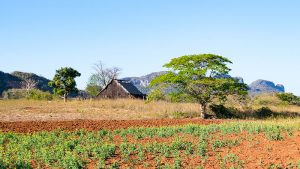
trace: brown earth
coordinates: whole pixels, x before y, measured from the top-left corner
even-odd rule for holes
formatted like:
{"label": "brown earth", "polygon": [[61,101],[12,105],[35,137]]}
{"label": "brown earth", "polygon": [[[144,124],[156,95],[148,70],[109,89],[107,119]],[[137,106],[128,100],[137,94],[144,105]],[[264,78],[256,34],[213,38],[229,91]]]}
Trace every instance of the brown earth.
{"label": "brown earth", "polygon": [[0,122],[0,131],[5,132],[29,133],[41,131],[50,131],[59,129],[63,130],[72,131],[80,129],[85,129],[89,131],[99,130],[104,129],[112,130],[117,129],[123,129],[133,127],[148,127],[167,126],[171,126],[189,124],[200,124],[204,125],[213,124],[219,124],[224,122],[228,122],[230,120],[203,120],[194,118],[196,119],[163,119],[141,120],[84,120],[62,121],[32,121],[10,122]]}
{"label": "brown earth", "polygon": [[[268,140],[264,134],[265,133],[255,134],[250,134],[246,132],[237,134],[224,135],[220,133],[214,133],[209,143],[209,150],[207,159],[196,156],[187,155],[183,152],[181,152],[181,162],[182,168],[196,168],[201,165],[205,168],[229,168],[233,166],[237,168],[295,168],[299,165],[300,153],[300,131],[295,131],[292,136],[289,136],[285,133],[283,133],[284,139],[279,141]],[[145,127],[166,126],[170,126],[188,124],[200,124],[204,125],[213,124],[218,124],[226,122],[230,122],[230,120],[212,120],[190,119],[161,119],[157,120],[99,120],[95,121],[89,120],[61,121],[37,121],[15,122],[0,122],[0,131],[7,132],[30,133],[40,131],[49,131],[59,129],[70,131],[81,129],[85,129],[90,131],[104,129],[112,130],[133,127]],[[140,143],[145,144],[153,142],[170,144],[177,136],[184,140],[189,141],[196,145],[199,143],[199,138],[187,134],[166,138],[146,138],[139,140],[129,136],[127,141],[130,143]],[[145,161],[134,166],[131,166],[124,161],[120,163],[122,168],[132,167],[133,168],[156,168],[156,158],[152,155],[147,155]],[[211,149],[212,143],[217,140],[229,140],[239,139],[238,145],[234,146],[220,148],[214,151]],[[122,161],[121,153],[117,153],[115,157],[110,159],[105,163],[110,164],[116,161]],[[162,158],[162,164],[174,164],[174,158]],[[122,142],[122,138],[118,136],[114,138],[114,142],[117,146]],[[91,161],[89,166],[86,168],[94,168],[97,166],[97,162]],[[137,157],[132,156],[133,159],[137,159]],[[236,155],[237,159],[233,156],[229,155]],[[227,158],[227,162],[223,160]]]}
{"label": "brown earth", "polygon": [[[187,155],[182,150],[180,154],[181,158],[181,168],[196,168],[200,166],[208,169],[231,168],[253,168],[258,169],[273,168],[277,168],[279,169],[284,168],[297,169],[300,165],[300,131],[295,131],[291,137],[286,133],[283,134],[283,140],[277,141],[267,139],[264,133],[256,134],[252,134],[245,132],[237,134],[232,134],[226,135],[219,133],[214,133],[209,141],[209,146],[207,158],[201,157],[197,155]],[[141,140],[137,140],[134,138],[129,136],[127,139],[128,143],[135,144],[140,143],[144,145],[155,142],[158,143],[164,143],[169,144],[177,138],[179,137],[183,140],[192,142],[195,145],[199,144],[199,138],[188,134],[182,135],[180,134],[174,137],[162,138],[155,137],[153,138],[145,138]],[[156,160],[156,156],[148,154],[143,162],[132,165],[125,162],[120,152],[117,152],[117,155],[105,162],[109,165],[117,161],[120,162],[121,168],[157,168]],[[238,144],[234,146],[228,146],[211,150],[212,143],[217,140],[238,140]],[[174,158],[169,158],[161,157],[161,165],[174,164]],[[114,143],[119,146],[122,142],[122,138],[119,136],[114,138]],[[88,168],[96,168],[96,162],[91,162]],[[129,158],[132,160],[137,160],[137,156],[133,155]]]}
{"label": "brown earth", "polygon": [[[267,139],[264,133],[256,134],[252,134],[245,132],[237,134],[232,134],[226,135],[219,133],[214,133],[209,141],[208,155],[207,158],[201,157],[197,155],[188,155],[183,151],[180,152],[181,162],[181,168],[196,168],[200,166],[208,169],[231,168],[253,168],[257,169],[274,168],[284,168],[297,169],[299,165],[300,153],[300,131],[295,131],[291,137],[287,133],[283,133],[283,140],[277,141]],[[140,169],[147,168],[158,168],[156,162],[156,156],[152,154],[147,154],[144,161],[133,164],[125,161],[120,152],[117,152],[115,156],[106,161],[107,166],[115,162],[119,162],[121,168],[136,168]],[[195,145],[199,144],[199,138],[188,134],[180,134],[176,136],[165,138],[153,137],[155,138],[146,138],[138,140],[133,137],[129,136],[127,138],[128,143],[135,144],[140,143],[144,145],[151,143],[163,143],[170,144],[178,137],[185,141],[191,142]],[[217,140],[238,140],[238,144],[234,146],[228,146],[212,150],[212,143]],[[165,165],[174,164],[174,158],[161,157],[161,165]],[[121,136],[116,136],[113,142],[119,146],[122,142]],[[97,162],[91,161],[87,168],[91,169],[97,167]],[[139,158],[135,155],[130,155],[130,161],[136,160]]]}

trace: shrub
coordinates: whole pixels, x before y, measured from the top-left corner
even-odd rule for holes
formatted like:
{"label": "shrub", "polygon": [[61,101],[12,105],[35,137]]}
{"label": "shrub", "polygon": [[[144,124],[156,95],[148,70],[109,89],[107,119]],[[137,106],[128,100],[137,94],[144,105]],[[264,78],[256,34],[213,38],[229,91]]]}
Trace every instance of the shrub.
{"label": "shrub", "polygon": [[154,101],[165,100],[166,98],[165,99],[165,94],[163,90],[162,89],[158,87],[158,88],[152,90],[151,92],[147,97],[148,102]]}
{"label": "shrub", "polygon": [[36,89],[27,90],[23,89],[10,89],[4,92],[3,93],[3,98],[6,99],[22,99],[24,98],[36,100],[52,100],[53,98],[52,94],[51,94],[48,92],[46,92]]}
{"label": "shrub", "polygon": [[235,115],[237,111],[235,108],[230,107],[228,108],[223,105],[218,105],[212,104],[214,105],[210,105],[210,107],[211,111],[215,114],[217,118],[233,118],[237,116]]}
{"label": "shrub", "polygon": [[270,108],[267,107],[263,107],[261,108],[255,112],[255,115],[256,117],[261,119],[270,117],[274,114]]}
{"label": "shrub", "polygon": [[292,105],[300,105],[300,98],[296,96],[292,93],[280,93],[276,95],[280,100]]}
{"label": "shrub", "polygon": [[17,99],[26,98],[26,90],[22,89],[10,89],[8,90],[3,92],[3,94],[2,94],[4,99]]}
{"label": "shrub", "polygon": [[27,97],[28,99],[39,100],[52,100],[53,98],[52,94],[51,94],[48,92],[44,92],[40,90],[36,89],[33,89],[29,91],[29,95]]}
{"label": "shrub", "polygon": [[194,112],[189,112],[175,111],[176,112],[172,112],[172,117],[176,118],[177,119],[184,118],[188,118],[197,117],[198,113]]}

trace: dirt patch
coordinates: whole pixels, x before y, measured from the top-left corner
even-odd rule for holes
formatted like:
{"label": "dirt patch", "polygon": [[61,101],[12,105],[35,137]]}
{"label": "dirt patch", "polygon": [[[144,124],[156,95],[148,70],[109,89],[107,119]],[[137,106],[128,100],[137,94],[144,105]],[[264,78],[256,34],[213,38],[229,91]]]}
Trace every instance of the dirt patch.
{"label": "dirt patch", "polygon": [[214,124],[219,124],[225,122],[229,122],[229,120],[212,120],[190,119],[154,119],[152,120],[85,120],[63,121],[35,121],[13,122],[0,122],[0,131],[5,132],[29,133],[41,131],[50,131],[60,129],[70,131],[72,131],[80,129],[84,129],[90,131],[105,129],[112,130],[119,129],[123,129],[133,127],[152,127],[167,126],[171,126],[189,124],[199,124],[203,125]]}
{"label": "dirt patch", "polygon": [[[196,168],[200,166],[204,168],[211,168],[215,169],[222,168],[255,168],[259,169],[270,168],[296,168],[299,166],[300,152],[300,139],[299,141],[300,131],[294,132],[293,136],[284,135],[284,139],[280,141],[268,140],[264,133],[256,134],[250,134],[246,132],[235,134],[224,135],[219,133],[213,134],[211,140],[209,140],[207,158],[196,155],[189,155],[182,151],[180,152],[181,166],[183,168]],[[120,152],[117,152],[115,156],[106,161],[107,166],[115,162],[119,162],[121,168],[158,168],[156,158],[157,160],[158,155],[149,154],[145,155],[145,160],[141,163],[134,164],[125,162]],[[188,141],[195,145],[199,144],[199,138],[188,134],[182,135],[180,134],[172,137],[162,138],[156,137],[137,140],[129,136],[127,139],[128,143],[135,144],[141,143],[141,144],[145,145],[149,143],[165,143],[169,145],[177,138],[179,137],[184,141]],[[212,143],[217,140],[238,140],[237,145],[227,146],[212,150]],[[174,164],[175,158],[170,158],[162,157],[160,153],[161,165]],[[115,138],[113,142],[120,146],[121,142],[120,138]],[[88,168],[95,168],[97,164],[92,162]],[[131,154],[130,159],[133,160],[137,160],[137,156]]]}
{"label": "dirt patch", "polygon": [[[219,133],[213,134],[211,140],[209,140],[207,157],[201,157],[198,155],[189,155],[182,151],[180,152],[181,166],[183,168],[196,168],[200,166],[204,168],[211,168],[215,169],[222,168],[255,168],[259,169],[270,168],[294,168],[296,169],[299,164],[300,154],[300,139],[299,141],[300,131],[294,132],[293,136],[284,135],[284,139],[280,141],[273,141],[267,139],[264,133],[256,134],[250,134],[246,132],[235,134],[224,135]],[[120,152],[118,151],[115,156],[106,161],[106,165],[111,165],[115,162],[118,162],[122,168],[157,168],[157,157],[160,157],[161,162],[161,166],[168,165],[174,166],[175,158],[167,158],[158,153],[156,156],[152,154],[146,154],[144,161],[134,164],[125,161]],[[144,145],[151,143],[165,143],[169,146],[176,138],[180,137],[184,141],[188,141],[195,145],[199,145],[199,137],[186,134],[180,134],[172,137],[162,138],[157,137],[151,138],[146,138],[139,140],[129,136],[127,140],[129,144],[136,144],[140,143]],[[227,146],[212,150],[212,143],[217,140],[238,140],[237,145]],[[120,137],[116,137],[113,142],[119,146],[122,142]],[[98,164],[94,161],[92,161],[87,168],[96,168]],[[139,158],[135,155],[130,155],[130,160],[133,161]]]}

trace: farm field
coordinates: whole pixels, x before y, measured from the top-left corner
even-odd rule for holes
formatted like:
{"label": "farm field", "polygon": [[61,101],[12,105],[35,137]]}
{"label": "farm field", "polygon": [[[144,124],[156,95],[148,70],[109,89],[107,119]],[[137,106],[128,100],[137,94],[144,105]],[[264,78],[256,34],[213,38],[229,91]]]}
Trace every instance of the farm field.
{"label": "farm field", "polygon": [[102,129],[89,130],[81,129],[70,131],[56,129],[52,131],[25,132],[21,133],[4,131],[0,135],[0,168],[300,168],[300,119],[289,120],[250,121],[230,122],[204,125],[198,124],[191,124],[155,127],[134,127],[114,130]]}
{"label": "farm field", "polygon": [[[243,120],[233,119],[219,120],[215,119],[207,120],[197,119],[198,104],[176,104],[163,102],[146,104],[142,101],[136,100],[124,100],[112,101],[108,100],[96,101],[72,101],[65,103],[58,101],[4,100],[0,104],[0,168],[296,168],[300,168],[300,118],[254,120],[256,119]],[[295,106],[290,109],[295,111]]]}
{"label": "farm field", "polygon": [[0,3],[0,148],[0,169],[300,169],[300,83],[296,69],[300,61],[300,50],[299,46],[300,32],[300,1],[270,1],[253,0],[249,1],[199,0],[184,1],[160,0],[97,1],[49,0],[40,1],[34,0],[13,0]]}

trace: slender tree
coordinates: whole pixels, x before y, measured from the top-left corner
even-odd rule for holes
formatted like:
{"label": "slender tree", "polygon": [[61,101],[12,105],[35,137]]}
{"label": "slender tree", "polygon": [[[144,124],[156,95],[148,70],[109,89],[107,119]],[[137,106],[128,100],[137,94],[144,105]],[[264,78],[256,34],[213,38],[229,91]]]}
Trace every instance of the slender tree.
{"label": "slender tree", "polygon": [[104,87],[112,80],[117,78],[119,76],[121,69],[117,67],[106,68],[104,64],[100,61],[94,65],[94,68],[95,72],[91,77],[92,81],[93,81],[99,85],[99,86],[103,88]]}
{"label": "slender tree", "polygon": [[35,89],[37,86],[37,82],[34,80],[30,78],[26,79],[25,78],[23,82],[21,82],[22,88],[26,90],[27,91],[32,90],[30,89]]}
{"label": "slender tree", "polygon": [[36,88],[37,86],[37,82],[31,78],[25,78],[23,82],[21,82],[21,84],[22,88],[26,90],[26,97],[28,97],[31,90]]}
{"label": "slender tree", "polygon": [[95,97],[101,90],[102,89],[111,82],[111,80],[115,79],[119,76],[121,69],[117,67],[113,67],[107,68],[100,60],[99,62],[95,64],[93,68],[94,68],[95,71],[96,72],[91,75],[87,84],[86,90],[90,95]]}
{"label": "slender tree", "polygon": [[81,75],[78,71],[73,69],[74,68],[66,67],[65,67],[58,70],[56,70],[56,73],[52,81],[49,82],[49,86],[54,88],[54,93],[63,97],[64,101],[65,102],[66,102],[68,94],[71,92],[78,92],[78,90],[76,87],[76,83],[75,78],[81,76]]}
{"label": "slender tree", "polygon": [[237,79],[232,78],[227,74],[232,70],[227,67],[227,64],[232,63],[230,60],[224,57],[212,54],[201,54],[197,55],[187,55],[172,59],[169,63],[168,63],[163,66],[170,69],[169,73],[159,76],[151,81],[151,87],[162,85],[166,86],[167,85],[172,86],[174,90],[173,94],[187,96],[198,103],[199,103],[200,107],[200,118],[207,118],[207,110],[208,104],[212,102],[215,98],[225,102],[228,95],[232,95],[243,96],[247,94],[247,87],[244,83],[239,83]]}

